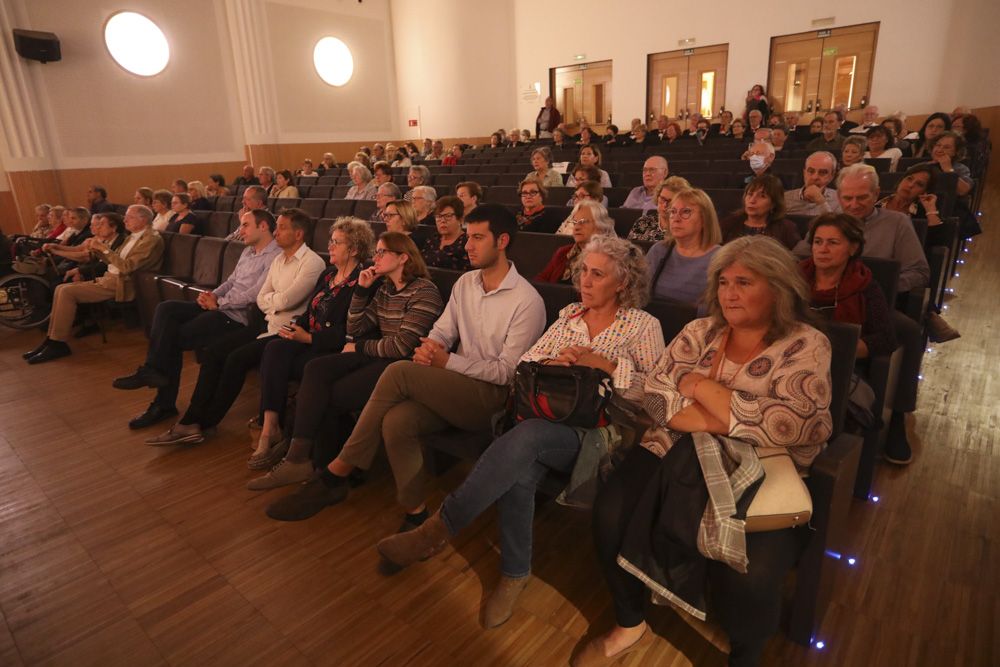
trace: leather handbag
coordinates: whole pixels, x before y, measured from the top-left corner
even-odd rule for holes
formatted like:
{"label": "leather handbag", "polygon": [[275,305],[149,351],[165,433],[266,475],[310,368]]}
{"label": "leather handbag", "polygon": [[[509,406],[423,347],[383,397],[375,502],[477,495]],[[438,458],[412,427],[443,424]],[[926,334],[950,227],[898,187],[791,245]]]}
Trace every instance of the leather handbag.
{"label": "leather handbag", "polygon": [[517,367],[514,382],[514,415],[517,422],[533,418],[539,418],[573,427],[592,428],[608,424],[605,409],[613,394],[613,384],[611,376],[603,370],[582,366],[568,366],[546,365],[536,362],[521,362]]}

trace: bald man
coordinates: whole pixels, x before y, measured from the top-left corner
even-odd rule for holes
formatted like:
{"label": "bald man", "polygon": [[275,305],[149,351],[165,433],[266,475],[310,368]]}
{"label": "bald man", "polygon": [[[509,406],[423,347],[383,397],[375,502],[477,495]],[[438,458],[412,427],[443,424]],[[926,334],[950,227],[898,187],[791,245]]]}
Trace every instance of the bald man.
{"label": "bald man", "polygon": [[633,188],[630,192],[623,205],[624,208],[631,208],[640,209],[644,211],[656,208],[655,196],[657,187],[669,174],[668,160],[661,156],[652,156],[645,161],[642,172],[643,185]]}

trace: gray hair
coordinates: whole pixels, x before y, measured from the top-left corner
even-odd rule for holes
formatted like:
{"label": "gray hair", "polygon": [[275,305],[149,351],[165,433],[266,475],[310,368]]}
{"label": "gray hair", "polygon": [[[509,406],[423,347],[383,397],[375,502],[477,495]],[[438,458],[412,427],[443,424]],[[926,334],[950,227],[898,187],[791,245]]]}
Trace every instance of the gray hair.
{"label": "gray hair", "polygon": [[816,151],[807,156],[805,162],[806,164],[815,157],[827,159],[830,163],[831,169],[831,173],[835,173],[837,171],[838,161],[836,157],[830,151]]}
{"label": "gray hair", "polygon": [[765,152],[769,154],[769,156],[775,156],[776,152],[774,147],[770,140],[760,140],[754,142],[754,146],[758,146],[764,149]]}
{"label": "gray hair", "polygon": [[424,185],[412,187],[413,198],[419,197],[428,201],[432,204],[436,203],[437,195],[436,191],[433,187]]}
{"label": "gray hair", "polygon": [[544,159],[547,165],[551,165],[552,161],[552,152],[547,146],[543,146],[533,149],[530,154],[530,157],[534,157],[537,153]]}
{"label": "gray hair", "polygon": [[207,195],[205,185],[199,180],[188,181],[188,188],[193,189],[197,192],[199,197],[206,197]]}
{"label": "gray hair", "polygon": [[275,170],[268,166],[263,166],[259,168],[258,172],[263,172],[269,176],[270,180],[275,181]]}
{"label": "gray hair", "polygon": [[382,193],[397,199],[401,198],[402,194],[398,186],[391,182],[387,182],[378,187],[377,193]]}
{"label": "gray hair", "polygon": [[863,136],[858,136],[850,136],[844,139],[842,146],[842,149],[848,145],[853,145],[859,148],[862,153],[866,152],[867,143],[867,139]]}
{"label": "gray hair", "polygon": [[722,246],[712,257],[708,271],[708,283],[703,299],[714,327],[726,327],[727,323],[718,296],[720,274],[734,263],[738,262],[767,282],[774,298],[774,309],[770,318],[770,327],[764,339],[770,344],[789,334],[800,323],[813,324],[814,318],[809,308],[810,290],[799,269],[797,259],[779,242],[762,234],[737,238]]}
{"label": "gray hair", "polygon": [[838,190],[846,179],[857,178],[867,180],[873,192],[878,193],[880,189],[879,177],[876,169],[869,164],[858,163],[844,168],[841,170],[837,179]]}
{"label": "gray hair", "polygon": [[586,209],[590,212],[595,222],[597,229],[595,235],[603,235],[616,236],[615,227],[615,222],[606,209],[600,202],[589,200],[580,200],[573,208],[570,215],[570,219],[574,219],[580,209]]}
{"label": "gray hair", "polygon": [[414,165],[409,168],[409,172],[416,174],[420,177],[422,185],[426,185],[429,181],[430,177],[430,172],[428,168],[422,165]]}
{"label": "gray hair", "polygon": [[351,162],[348,166],[348,173],[352,175],[357,171],[361,171],[361,177],[363,182],[367,183],[372,180],[373,177],[371,171],[364,165],[359,162]]}
{"label": "gray hair", "polygon": [[580,275],[585,259],[591,253],[602,253],[611,259],[615,267],[616,275],[622,288],[618,297],[619,306],[625,308],[641,308],[649,302],[649,280],[644,253],[633,243],[615,236],[594,235],[583,249],[573,268],[573,284],[579,292],[580,286]]}
{"label": "gray hair", "polygon": [[140,217],[144,218],[144,221],[147,225],[150,224],[154,217],[153,211],[148,207],[144,205],[134,205],[129,206],[127,210],[130,211],[135,210]]}
{"label": "gray hair", "polygon": [[345,216],[337,218],[331,230],[331,239],[334,232],[340,231],[346,235],[351,249],[356,252],[356,257],[359,262],[366,262],[370,259],[376,243],[373,231],[369,223],[356,217]]}

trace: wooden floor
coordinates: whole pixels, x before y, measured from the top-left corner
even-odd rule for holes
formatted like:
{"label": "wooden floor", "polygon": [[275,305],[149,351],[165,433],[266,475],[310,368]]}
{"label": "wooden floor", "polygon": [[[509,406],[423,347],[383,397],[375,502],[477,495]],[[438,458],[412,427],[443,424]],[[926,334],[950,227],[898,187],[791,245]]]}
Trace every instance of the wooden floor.
{"label": "wooden floor", "polygon": [[[125,427],[128,417],[144,409],[149,393],[112,390],[111,379],[137,366],[146,346],[140,333],[117,328],[106,346],[94,338],[75,344],[72,358],[30,368],[18,356],[39,341],[40,333],[0,331],[0,664],[133,665],[562,665],[592,624],[602,630],[611,624],[610,601],[597,573],[586,516],[553,505],[541,508],[537,516],[535,574],[512,620],[500,629],[484,632],[478,624],[481,599],[498,575],[493,514],[485,515],[444,555],[389,579],[377,574],[374,543],[399,525],[391,479],[383,463],[347,502],[305,523],[283,524],[267,520],[262,508],[285,489],[259,495],[245,490],[248,443],[244,422],[255,406],[256,380],[252,379],[215,438],[197,447],[152,449]],[[778,635],[767,648],[767,665],[1000,665],[1000,531],[998,527],[1000,374],[999,233],[988,233],[974,242],[946,316],[964,333],[961,339],[935,348],[926,360],[919,409],[913,422],[915,461],[907,469],[880,465],[875,486],[881,502],[853,505],[851,540],[842,551],[859,559],[855,568],[840,562],[833,603],[818,636],[828,646],[823,650],[801,648]],[[629,665],[724,665],[725,657],[666,609],[653,616],[658,642]],[[455,469],[442,478],[434,502],[460,481],[466,469]],[[194,377],[189,364],[181,399],[186,399]],[[1000,214],[995,195],[990,209]]]}

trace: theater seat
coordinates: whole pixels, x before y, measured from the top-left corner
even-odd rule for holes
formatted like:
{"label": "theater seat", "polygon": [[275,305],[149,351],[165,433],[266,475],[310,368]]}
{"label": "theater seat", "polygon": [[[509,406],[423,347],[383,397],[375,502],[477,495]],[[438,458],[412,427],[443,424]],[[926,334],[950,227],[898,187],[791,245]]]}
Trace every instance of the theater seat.
{"label": "theater seat", "polygon": [[228,242],[223,239],[211,237],[203,237],[195,247],[189,273],[157,277],[162,300],[177,300],[186,298],[185,289],[188,285],[199,285],[213,287],[218,285],[223,253]]}

